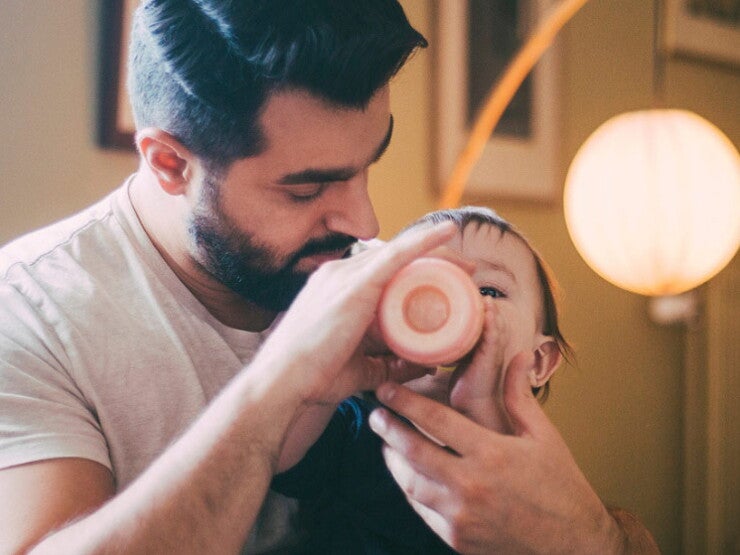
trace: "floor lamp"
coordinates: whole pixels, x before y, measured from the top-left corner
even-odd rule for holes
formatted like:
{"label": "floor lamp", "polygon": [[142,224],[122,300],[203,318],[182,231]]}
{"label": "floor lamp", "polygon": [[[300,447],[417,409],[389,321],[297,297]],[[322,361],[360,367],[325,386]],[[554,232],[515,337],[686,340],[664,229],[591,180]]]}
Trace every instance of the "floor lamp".
{"label": "floor lamp", "polygon": [[[696,114],[684,110],[652,109],[618,115],[598,128],[579,150],[568,172],[564,192],[564,211],[569,233],[579,253],[593,270],[611,283],[633,292],[661,299],[650,306],[655,319],[667,322],[689,318],[693,308],[692,301],[677,295],[691,290],[718,273],[734,256],[740,245],[740,157],[732,142],[716,127]],[[459,203],[467,180],[489,137],[517,89],[562,28],[588,0],[563,0],[539,26],[512,61],[492,90],[472,129],[468,142],[460,155],[442,192],[440,207],[453,207]],[[662,85],[663,61],[657,42],[660,24],[661,0],[656,0],[654,28],[654,96],[659,96]]]}

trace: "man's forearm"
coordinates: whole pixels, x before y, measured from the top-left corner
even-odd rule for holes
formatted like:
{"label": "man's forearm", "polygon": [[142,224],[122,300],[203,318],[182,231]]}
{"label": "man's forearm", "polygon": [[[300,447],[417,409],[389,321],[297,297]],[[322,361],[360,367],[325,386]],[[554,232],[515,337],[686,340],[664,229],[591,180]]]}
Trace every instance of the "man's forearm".
{"label": "man's forearm", "polygon": [[286,435],[280,455],[276,471],[278,473],[286,471],[298,463],[317,440],[325,429],[336,409],[335,403],[310,407],[297,414],[292,426]]}
{"label": "man's forearm", "polygon": [[283,438],[299,402],[286,396],[287,388],[266,382],[264,371],[261,377],[249,369],[234,380],[184,435],[169,448],[130,486],[97,511],[46,537],[31,553],[106,553],[110,552],[173,553],[235,553],[240,550],[261,508],[273,474]]}

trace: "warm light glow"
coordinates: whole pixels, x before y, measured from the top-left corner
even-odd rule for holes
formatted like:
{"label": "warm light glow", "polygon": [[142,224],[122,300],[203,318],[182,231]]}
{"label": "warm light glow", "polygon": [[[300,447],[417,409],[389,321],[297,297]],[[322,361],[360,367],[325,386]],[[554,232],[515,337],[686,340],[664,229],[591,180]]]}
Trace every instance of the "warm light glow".
{"label": "warm light glow", "polygon": [[564,208],[568,230],[580,254],[598,274],[619,287],[645,295],[677,294],[696,287],[716,274],[732,259],[740,244],[740,158],[734,145],[715,126],[693,113],[679,110],[652,110],[623,114],[608,121],[595,131],[577,153],[567,176],[564,195]]}

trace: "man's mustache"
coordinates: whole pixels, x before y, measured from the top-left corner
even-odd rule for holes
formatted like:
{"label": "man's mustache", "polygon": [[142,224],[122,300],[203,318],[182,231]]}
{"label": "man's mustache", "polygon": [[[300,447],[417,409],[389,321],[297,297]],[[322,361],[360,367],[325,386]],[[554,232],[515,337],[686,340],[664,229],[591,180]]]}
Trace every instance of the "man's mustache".
{"label": "man's mustache", "polygon": [[296,263],[299,259],[318,254],[332,253],[349,249],[357,240],[355,237],[343,234],[333,234],[322,238],[312,240],[307,243],[293,256],[292,263]]}

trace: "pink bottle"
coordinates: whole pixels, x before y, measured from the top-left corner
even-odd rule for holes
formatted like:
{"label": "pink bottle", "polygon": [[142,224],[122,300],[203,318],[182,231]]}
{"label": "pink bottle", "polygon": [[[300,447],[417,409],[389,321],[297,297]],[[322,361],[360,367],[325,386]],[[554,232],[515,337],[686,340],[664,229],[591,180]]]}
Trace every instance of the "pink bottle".
{"label": "pink bottle", "polygon": [[481,334],[484,316],[483,302],[478,289],[466,272],[451,262],[437,258],[422,258],[414,261],[401,270],[388,284],[381,298],[378,310],[378,324],[385,343],[395,354],[408,361],[427,366],[447,365],[460,359],[472,349]]}

